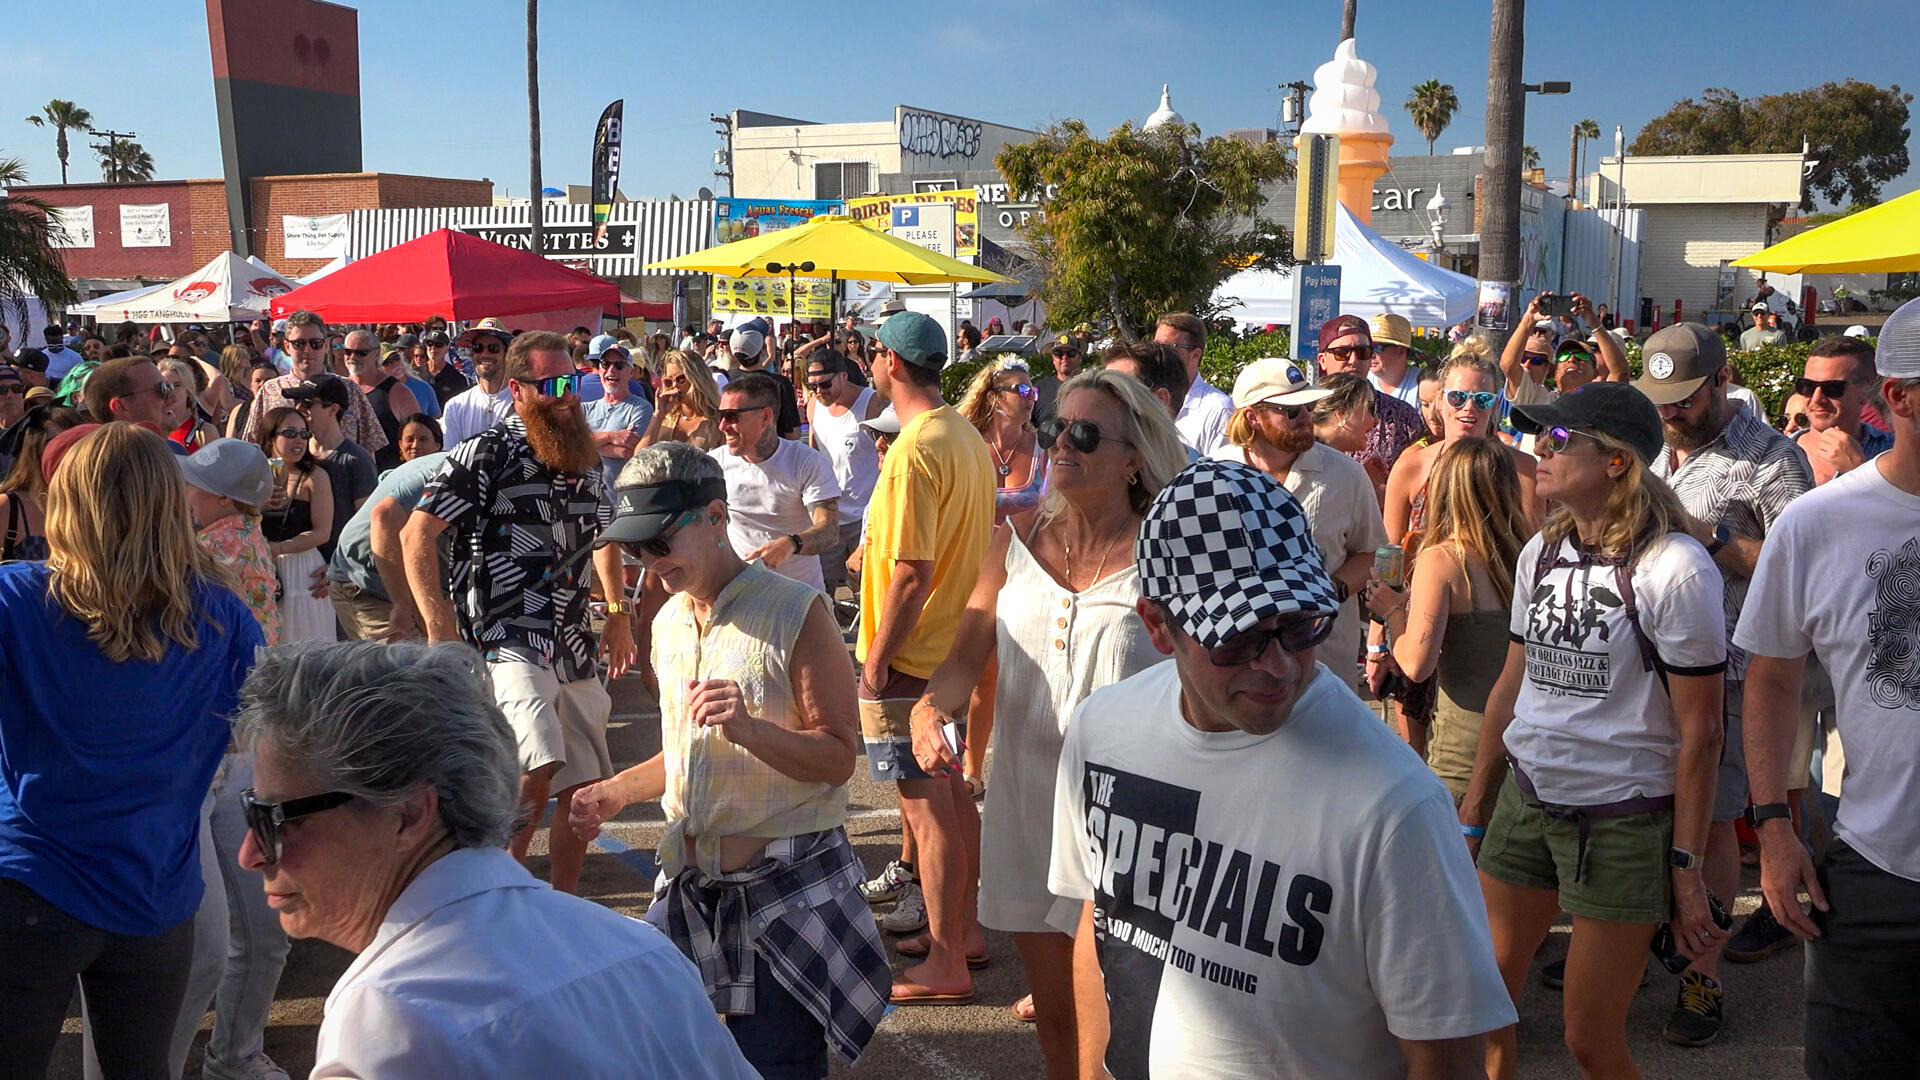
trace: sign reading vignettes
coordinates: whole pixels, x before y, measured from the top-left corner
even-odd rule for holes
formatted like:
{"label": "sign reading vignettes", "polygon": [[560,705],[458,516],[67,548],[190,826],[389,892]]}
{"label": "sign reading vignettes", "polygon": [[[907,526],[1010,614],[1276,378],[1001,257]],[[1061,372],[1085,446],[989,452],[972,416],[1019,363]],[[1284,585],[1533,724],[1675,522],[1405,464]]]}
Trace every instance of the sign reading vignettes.
{"label": "sign reading vignettes", "polygon": [[[573,254],[599,256],[630,255],[636,251],[636,228],[630,224],[612,224],[605,227],[604,235],[594,224],[566,224],[546,222],[543,229],[543,254],[549,258],[569,256]],[[530,225],[526,223],[512,224],[467,224],[451,226],[459,231],[496,243],[524,250],[531,250]]]}

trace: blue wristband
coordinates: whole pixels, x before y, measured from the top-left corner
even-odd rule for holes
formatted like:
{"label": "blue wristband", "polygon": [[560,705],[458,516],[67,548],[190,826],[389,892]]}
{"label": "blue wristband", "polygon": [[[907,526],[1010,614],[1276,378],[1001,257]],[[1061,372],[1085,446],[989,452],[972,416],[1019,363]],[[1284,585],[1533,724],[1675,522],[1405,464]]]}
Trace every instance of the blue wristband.
{"label": "blue wristband", "polygon": [[1484,838],[1486,834],[1486,828],[1481,826],[1476,826],[1461,824],[1461,830],[1464,836],[1474,838]]}

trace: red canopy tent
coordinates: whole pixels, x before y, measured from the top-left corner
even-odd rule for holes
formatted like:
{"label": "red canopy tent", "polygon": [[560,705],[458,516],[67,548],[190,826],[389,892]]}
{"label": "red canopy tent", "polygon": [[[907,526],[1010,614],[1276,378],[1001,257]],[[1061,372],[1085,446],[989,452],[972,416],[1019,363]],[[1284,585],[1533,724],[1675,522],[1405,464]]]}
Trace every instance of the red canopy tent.
{"label": "red canopy tent", "polygon": [[[331,323],[417,322],[434,313],[455,321],[549,313],[569,313],[554,321],[566,322],[580,311],[619,313],[622,297],[615,283],[563,266],[528,252],[444,228],[347,265],[321,279],[274,298],[270,313],[278,318],[299,310],[312,310]],[[537,328],[523,318],[515,326]]]}

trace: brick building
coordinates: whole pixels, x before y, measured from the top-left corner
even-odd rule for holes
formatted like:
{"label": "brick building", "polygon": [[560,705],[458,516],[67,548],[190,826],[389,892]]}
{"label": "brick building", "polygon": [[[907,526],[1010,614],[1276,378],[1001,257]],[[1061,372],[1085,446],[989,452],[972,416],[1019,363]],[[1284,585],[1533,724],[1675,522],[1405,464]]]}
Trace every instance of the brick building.
{"label": "brick building", "polygon": [[[233,246],[225,184],[220,178],[137,183],[42,185],[12,189],[58,208],[89,208],[90,229],[72,229],[63,250],[68,275],[83,284],[83,292],[107,293],[131,280],[159,282],[185,274]],[[328,259],[286,259],[283,219],[340,214],[361,210],[492,205],[492,182],[386,173],[335,174],[262,177],[250,180],[250,247],[279,272],[296,278],[321,268]],[[165,221],[164,234],[152,228],[140,237],[122,235],[123,207],[133,207],[145,222]]]}

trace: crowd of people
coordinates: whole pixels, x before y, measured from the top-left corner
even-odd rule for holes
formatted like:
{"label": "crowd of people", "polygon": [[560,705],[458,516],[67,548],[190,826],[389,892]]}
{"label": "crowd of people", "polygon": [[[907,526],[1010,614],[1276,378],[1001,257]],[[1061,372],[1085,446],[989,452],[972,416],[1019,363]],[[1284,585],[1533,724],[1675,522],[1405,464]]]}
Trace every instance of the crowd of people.
{"label": "crowd of people", "polygon": [[[1208,324],[1175,312],[1137,343],[1025,332],[1012,352],[908,310],[780,336],[764,321],[666,334],[516,331],[503,320],[339,328],[306,311],[227,333],[64,335],[0,362],[0,670],[14,693],[0,723],[0,1075],[43,1076],[76,986],[100,1076],[179,1077],[204,1014],[214,1013],[203,1076],[283,1078],[262,1040],[290,936],[324,939],[357,956],[328,996],[312,1075],[818,1076],[861,1057],[889,1008],[969,1004],[992,930],[1012,934],[1047,1076],[1517,1076],[1516,1003],[1551,925],[1571,918],[1567,958],[1540,971],[1563,995],[1566,1049],[1583,1076],[1634,1076],[1627,1013],[1653,959],[1679,979],[1665,1038],[1704,1047],[1726,1023],[1720,961],[1756,962],[1806,938],[1805,1068],[1814,1077],[1906,1076],[1920,1057],[1920,832],[1914,828],[1920,703],[1920,301],[1895,312],[1879,335],[1820,338],[1779,417],[1735,384],[1722,335],[1684,322],[1647,337],[1637,376],[1606,316],[1577,295],[1564,318],[1536,299],[1500,351],[1469,335],[1427,363],[1405,318],[1340,315],[1319,327],[1315,360],[1257,359],[1224,391],[1201,376]],[[576,897],[589,845],[632,805],[665,817],[648,927]],[[900,853],[870,873],[846,836],[848,784],[861,759],[900,800]],[[660,752],[637,764],[612,760],[608,682],[633,670],[660,705]],[[1735,928],[1743,820],[1758,848],[1764,905]],[[546,883],[522,865],[548,810]],[[956,402],[941,391],[950,360],[979,364]]]}

